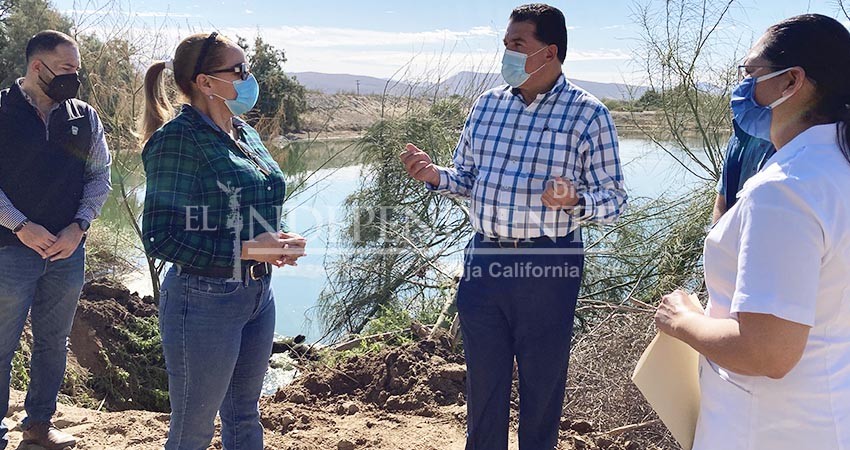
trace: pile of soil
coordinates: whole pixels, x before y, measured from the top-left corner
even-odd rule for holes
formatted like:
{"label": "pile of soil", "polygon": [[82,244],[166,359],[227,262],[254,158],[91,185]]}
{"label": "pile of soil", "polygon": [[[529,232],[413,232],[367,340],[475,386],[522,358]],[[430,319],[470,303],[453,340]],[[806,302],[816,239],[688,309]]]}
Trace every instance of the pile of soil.
{"label": "pile of soil", "polygon": [[405,411],[427,416],[434,416],[436,407],[465,404],[465,387],[466,371],[461,354],[451,351],[449,339],[442,337],[434,340],[426,340],[393,348],[389,348],[379,353],[353,357],[332,368],[319,366],[305,373],[292,384],[280,390],[274,398],[279,401],[289,401],[295,403],[313,403],[337,402],[350,399],[373,405],[387,411]]}
{"label": "pile of soil", "polygon": [[118,283],[105,279],[99,279],[85,284],[78,306],[69,342],[69,365],[75,368],[72,372],[86,374],[81,381],[98,403],[102,401],[107,410],[141,409],[160,412],[168,410],[167,377],[158,328],[158,306],[152,297],[140,297]]}
{"label": "pile of soil", "polygon": [[[466,370],[462,354],[453,351],[448,337],[440,336],[433,340],[425,340],[397,347],[389,347],[378,353],[354,356],[333,367],[312,365],[292,384],[283,388],[273,397],[262,401],[263,422],[265,426],[291,437],[306,439],[319,446],[293,446],[288,448],[391,449],[463,448],[466,416],[465,395]],[[626,435],[613,436],[600,431],[591,421],[563,417],[558,449],[615,450],[643,450],[657,447],[626,439]],[[420,423],[424,419],[430,426],[441,425],[428,435],[410,430],[389,435],[380,432],[382,422],[402,427],[401,423]],[[516,431],[518,407],[517,382],[515,377],[512,399],[512,423],[511,448],[516,448]],[[320,430],[333,432],[321,438]],[[440,439],[450,439],[440,444]]]}

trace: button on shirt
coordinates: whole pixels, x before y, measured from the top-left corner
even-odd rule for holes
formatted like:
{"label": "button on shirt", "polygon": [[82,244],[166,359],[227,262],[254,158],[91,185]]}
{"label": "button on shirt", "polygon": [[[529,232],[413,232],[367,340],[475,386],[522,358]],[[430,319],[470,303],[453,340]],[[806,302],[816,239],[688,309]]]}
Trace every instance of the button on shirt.
{"label": "button on shirt", "polygon": [[[576,229],[583,220],[611,224],[623,211],[627,200],[619,158],[617,134],[608,110],[594,97],[569,82],[561,75],[551,91],[540,95],[529,105],[525,104],[518,90],[506,86],[488,91],[477,99],[468,117],[453,158],[454,167],[440,170],[440,183],[436,186],[426,185],[429,189],[448,195],[470,199],[470,218],[473,230],[491,237],[521,239],[545,236],[562,237]],[[557,175],[572,181],[585,201],[584,215],[580,217],[566,210],[553,210],[544,206],[541,198],[547,186]]]}
{"label": "button on shirt", "polygon": [[737,204],[723,216],[707,237],[705,245],[705,276],[710,298],[706,314],[715,318],[736,318],[740,312],[767,314],[811,327],[806,347],[799,363],[783,379],[744,376],[729,372],[703,358],[700,377],[702,400],[694,450],[736,449],[759,450],[850,449],[850,262],[850,165],[839,149],[835,124],[811,127],[781,148],[764,169],[745,183]]}
{"label": "button on shirt", "polygon": [[233,267],[242,254],[238,250],[241,241],[249,240],[265,232],[275,232],[281,229],[285,191],[285,177],[255,130],[237,117],[232,120],[240,139],[234,140],[190,105],[185,105],[179,115],[152,135],[142,154],[146,177],[146,192],[143,219],[143,243],[149,256],[185,266],[201,268],[218,267]]}

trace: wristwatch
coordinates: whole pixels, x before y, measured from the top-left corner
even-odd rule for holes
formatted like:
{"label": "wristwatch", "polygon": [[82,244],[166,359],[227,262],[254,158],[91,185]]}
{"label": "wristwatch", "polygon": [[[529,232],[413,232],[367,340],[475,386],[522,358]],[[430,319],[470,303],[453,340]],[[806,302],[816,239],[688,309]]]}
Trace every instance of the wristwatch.
{"label": "wristwatch", "polygon": [[29,223],[29,219],[24,219],[21,223],[12,230],[13,234],[17,234],[19,232]]}
{"label": "wristwatch", "polygon": [[77,223],[80,228],[83,232],[87,232],[89,230],[90,226],[90,222],[84,219],[75,219],[73,223]]}

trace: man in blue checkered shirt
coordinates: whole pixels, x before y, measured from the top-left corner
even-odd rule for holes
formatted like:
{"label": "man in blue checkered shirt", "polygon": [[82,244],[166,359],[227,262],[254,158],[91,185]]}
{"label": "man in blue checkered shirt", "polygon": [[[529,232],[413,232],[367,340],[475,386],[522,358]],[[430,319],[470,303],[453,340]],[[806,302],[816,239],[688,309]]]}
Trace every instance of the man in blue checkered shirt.
{"label": "man in blue checkered shirt", "polygon": [[466,357],[468,416],[466,450],[507,450],[513,365],[516,359],[519,377],[519,440],[521,450],[553,449],[557,445],[566,381],[574,314],[583,270],[584,256],[580,225],[589,222],[608,224],[618,219],[626,203],[616,130],[607,109],[594,97],[566,80],[560,68],[566,57],[567,35],[564,15],[549,5],[534,4],[517,7],[512,13],[504,40],[506,49],[501,72],[508,85],[481,94],[471,110],[454,155],[454,168],[436,167],[427,153],[409,143],[401,158],[409,174],[433,191],[470,200],[469,212],[474,235],[465,253],[465,272],[458,289],[457,300]]}

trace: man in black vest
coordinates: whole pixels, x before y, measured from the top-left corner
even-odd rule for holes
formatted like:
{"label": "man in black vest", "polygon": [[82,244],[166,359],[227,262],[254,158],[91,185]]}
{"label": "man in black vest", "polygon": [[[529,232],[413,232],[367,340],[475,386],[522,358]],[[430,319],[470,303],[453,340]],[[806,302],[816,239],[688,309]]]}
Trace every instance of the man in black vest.
{"label": "man in black vest", "polygon": [[9,88],[0,92],[0,450],[8,446],[7,427],[2,421],[8,411],[11,365],[27,316],[30,312],[33,339],[29,387],[25,402],[26,418],[21,425],[25,440],[50,450],[74,447],[76,439],[54,427],[51,422],[66,365],[67,341],[84,280],[85,247],[82,243],[90,224],[99,214],[110,192],[110,159],[101,122],[92,107],[76,98],[79,88],[80,53],[77,44],[71,37],[57,31],[43,31],[31,38],[26,49],[27,73]]}

